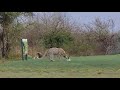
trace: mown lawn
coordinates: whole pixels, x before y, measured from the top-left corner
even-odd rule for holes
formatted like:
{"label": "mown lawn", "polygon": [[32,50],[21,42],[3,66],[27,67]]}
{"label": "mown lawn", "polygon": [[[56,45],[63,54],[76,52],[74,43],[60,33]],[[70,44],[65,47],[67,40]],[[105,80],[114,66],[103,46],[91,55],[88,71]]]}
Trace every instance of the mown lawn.
{"label": "mown lawn", "polygon": [[63,60],[57,60],[53,62],[50,61],[46,59],[42,60],[38,60],[28,59],[27,61],[17,60],[8,60],[3,62],[1,59],[0,64],[0,78],[119,78],[120,76],[120,55],[108,55],[104,56],[87,56],[75,57],[71,57],[71,61],[70,62]]}

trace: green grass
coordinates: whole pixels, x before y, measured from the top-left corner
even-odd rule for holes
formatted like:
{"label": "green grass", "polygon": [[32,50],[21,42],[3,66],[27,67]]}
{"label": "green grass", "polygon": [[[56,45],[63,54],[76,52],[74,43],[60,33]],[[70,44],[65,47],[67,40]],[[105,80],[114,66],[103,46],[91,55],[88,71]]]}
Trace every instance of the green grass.
{"label": "green grass", "polygon": [[3,78],[119,78],[120,76],[120,55],[108,55],[104,56],[87,56],[75,57],[71,57],[71,60],[73,60],[69,62],[65,60],[57,60],[53,62],[50,61],[46,59],[42,60],[36,60],[30,59],[26,61],[18,60],[8,60],[3,62],[2,60],[0,63],[0,77]]}

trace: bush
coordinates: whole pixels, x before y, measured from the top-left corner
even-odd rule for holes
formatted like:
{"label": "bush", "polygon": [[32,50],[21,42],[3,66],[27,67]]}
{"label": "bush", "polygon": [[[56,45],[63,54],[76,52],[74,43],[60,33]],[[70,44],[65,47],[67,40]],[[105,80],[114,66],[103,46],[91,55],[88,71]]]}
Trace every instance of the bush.
{"label": "bush", "polygon": [[69,44],[72,40],[73,42],[73,38],[70,33],[70,32],[63,30],[65,31],[62,30],[57,32],[56,31],[52,31],[52,32],[46,34],[44,38],[43,42],[46,48],[57,47],[58,47],[58,48],[63,46],[65,44]]}

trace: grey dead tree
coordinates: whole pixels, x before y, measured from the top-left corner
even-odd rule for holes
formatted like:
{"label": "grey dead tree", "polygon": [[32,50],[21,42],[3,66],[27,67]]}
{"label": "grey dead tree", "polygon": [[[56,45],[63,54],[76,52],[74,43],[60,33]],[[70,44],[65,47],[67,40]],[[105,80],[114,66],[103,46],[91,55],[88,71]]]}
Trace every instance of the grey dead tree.
{"label": "grey dead tree", "polygon": [[114,39],[113,41],[114,34],[113,36],[114,21],[111,19],[106,21],[104,20],[99,19],[101,18],[96,18],[95,21],[92,22],[86,25],[84,25],[86,32],[86,40],[89,45],[94,46],[93,48],[97,55],[98,54],[106,54],[107,50],[108,52],[108,47],[112,46],[113,48],[114,44]]}
{"label": "grey dead tree", "polygon": [[120,54],[120,33],[118,32],[116,33],[114,33],[114,36],[113,34],[111,40],[112,44],[109,45],[107,49],[106,54]]}

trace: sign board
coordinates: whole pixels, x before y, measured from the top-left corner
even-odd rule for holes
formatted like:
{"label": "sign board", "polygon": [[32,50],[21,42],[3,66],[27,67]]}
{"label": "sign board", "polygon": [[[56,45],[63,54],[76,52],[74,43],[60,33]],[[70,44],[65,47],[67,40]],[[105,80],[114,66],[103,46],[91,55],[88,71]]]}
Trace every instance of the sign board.
{"label": "sign board", "polygon": [[27,39],[21,39],[21,43],[22,53],[22,60],[25,60],[23,59],[27,60],[28,52],[28,43]]}

